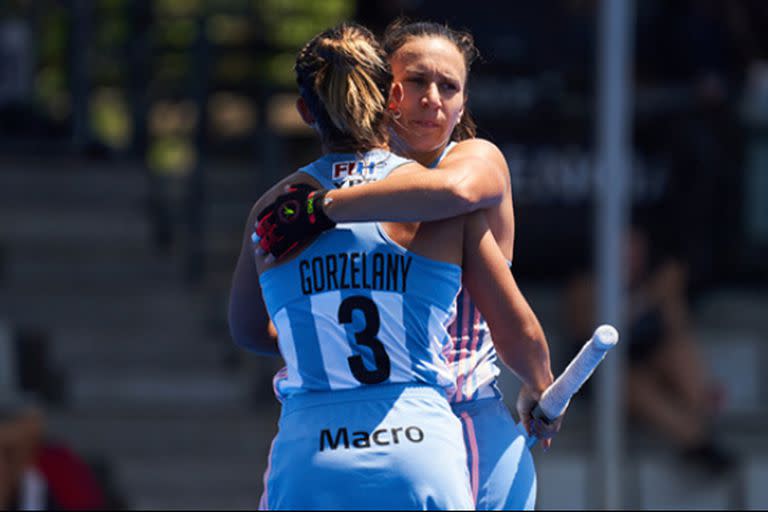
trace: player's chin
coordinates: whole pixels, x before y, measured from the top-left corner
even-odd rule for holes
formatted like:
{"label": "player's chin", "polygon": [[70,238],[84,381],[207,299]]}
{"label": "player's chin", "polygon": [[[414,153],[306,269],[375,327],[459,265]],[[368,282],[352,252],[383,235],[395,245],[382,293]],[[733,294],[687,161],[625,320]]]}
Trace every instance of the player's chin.
{"label": "player's chin", "polygon": [[444,143],[444,139],[441,137],[415,137],[412,142],[414,143],[409,145],[414,152],[423,153],[428,153],[436,150],[440,148]]}
{"label": "player's chin", "polygon": [[450,135],[445,133],[442,129],[428,128],[423,128],[416,126],[409,126],[407,130],[398,130],[398,134],[403,141],[414,150],[421,151],[429,151],[441,145],[447,141]]}

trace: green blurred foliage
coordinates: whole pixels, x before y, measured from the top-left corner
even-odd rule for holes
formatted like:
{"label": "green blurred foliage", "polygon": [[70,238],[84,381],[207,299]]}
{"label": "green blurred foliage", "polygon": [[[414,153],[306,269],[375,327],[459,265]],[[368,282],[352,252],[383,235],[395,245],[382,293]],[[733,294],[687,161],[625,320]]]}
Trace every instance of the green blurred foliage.
{"label": "green blurred foliage", "polygon": [[68,14],[59,2],[47,2],[44,9],[40,8],[37,22],[39,27],[36,34],[37,70],[34,82],[34,96],[42,111],[46,112],[53,120],[62,121],[71,114],[71,95],[69,89],[67,70],[68,57],[67,52],[68,39],[70,32]]}
{"label": "green blurred foliage", "polygon": [[90,59],[91,70],[90,71],[92,82],[96,85],[120,85],[124,80],[128,71],[122,61],[117,59],[111,54],[107,52],[95,52]]}
{"label": "green blurred foliage", "polygon": [[265,40],[279,47],[297,49],[318,32],[349,18],[353,15],[355,7],[355,0],[324,0],[319,2],[314,0],[255,0],[256,11],[263,20],[265,29]]}
{"label": "green blurred foliage", "polygon": [[94,44],[100,49],[118,47],[123,44],[129,36],[129,29],[128,24],[121,12],[116,16],[101,16],[98,23],[94,40]]}
{"label": "green blurred foliage", "polygon": [[66,57],[67,39],[69,32],[68,20],[65,12],[62,8],[55,5],[47,6],[47,7],[38,21],[40,28],[37,34],[37,49],[41,61],[48,63],[54,63],[62,68]]}
{"label": "green blurred foliage", "polygon": [[187,79],[189,75],[189,68],[191,61],[189,53],[185,52],[176,52],[174,53],[167,53],[155,56],[153,62],[152,77],[154,82],[181,82]]}
{"label": "green blurred foliage", "polygon": [[213,44],[222,45],[234,45],[246,43],[253,38],[254,25],[253,21],[247,17],[222,14],[215,14],[208,19],[207,30],[207,35],[209,39]]}
{"label": "green blurred foliage", "polygon": [[[350,19],[355,10],[356,0],[150,0],[147,5],[151,10],[147,78],[148,98],[150,106],[170,97],[186,97],[194,89],[189,82],[195,78],[196,45],[203,25],[209,42],[210,74],[208,80],[210,90],[235,90],[252,98],[264,90],[293,90],[295,83],[293,68],[296,52],[315,34],[344,20]],[[89,44],[86,48],[90,94],[88,101],[92,134],[115,149],[130,146],[132,108],[128,99],[131,55],[136,43],[132,17],[135,7],[133,0],[89,0],[84,7],[91,10]],[[34,99],[53,120],[64,121],[71,115],[73,94],[69,77],[71,57],[69,46],[72,28],[72,4],[57,0],[35,0],[35,9],[26,11],[26,16],[34,16],[37,59]],[[182,168],[195,158],[186,145],[192,143],[181,137],[171,138],[158,134],[162,142],[153,147],[155,168],[168,170]],[[232,104],[230,111],[236,112],[239,104]]]}
{"label": "green blurred foliage", "polygon": [[115,11],[122,10],[126,8],[130,0],[99,0],[96,3],[96,8],[102,11]]}
{"label": "green blurred foliage", "polygon": [[177,49],[182,49],[192,45],[197,35],[197,26],[195,20],[191,18],[165,18],[157,21],[152,31],[152,39],[157,46],[168,46]]}
{"label": "green blurred foliage", "polygon": [[38,70],[35,82],[36,92],[43,101],[47,98],[51,97],[60,91],[66,89],[66,77],[63,69],[53,65],[49,65]]}
{"label": "green blurred foliage", "polygon": [[263,64],[265,74],[264,79],[284,86],[295,85],[295,75],[293,69],[296,57],[295,52],[292,51],[269,55],[265,60]]}
{"label": "green blurred foliage", "polygon": [[123,94],[119,89],[111,88],[101,88],[92,92],[89,105],[90,123],[94,134],[99,140],[116,149],[126,149],[130,143],[131,127],[131,120],[127,103]]}
{"label": "green blurred foliage", "polygon": [[206,4],[207,10],[210,13],[226,11],[233,12],[243,12],[247,10],[249,4],[248,0],[207,0]]}
{"label": "green blurred foliage", "polygon": [[193,16],[203,13],[204,0],[153,0],[152,5],[158,20],[166,16],[178,17]]}
{"label": "green blurred foliage", "polygon": [[147,164],[150,169],[158,174],[177,175],[183,175],[188,173],[194,166],[197,160],[197,154],[193,144],[189,138],[169,135],[155,138],[152,142],[147,157]]}
{"label": "green blurred foliage", "polygon": [[217,83],[224,85],[228,84],[235,85],[241,85],[258,79],[257,68],[254,64],[254,59],[246,53],[232,53],[222,56],[217,59],[214,66],[213,73]]}

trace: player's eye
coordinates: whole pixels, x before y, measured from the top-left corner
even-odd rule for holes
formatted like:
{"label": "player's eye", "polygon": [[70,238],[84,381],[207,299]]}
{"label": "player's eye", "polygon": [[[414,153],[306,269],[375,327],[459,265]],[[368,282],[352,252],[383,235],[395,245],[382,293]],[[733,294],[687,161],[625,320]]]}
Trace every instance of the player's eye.
{"label": "player's eye", "polygon": [[459,84],[455,82],[449,81],[445,81],[440,84],[441,89],[445,91],[451,92],[455,92],[459,91]]}

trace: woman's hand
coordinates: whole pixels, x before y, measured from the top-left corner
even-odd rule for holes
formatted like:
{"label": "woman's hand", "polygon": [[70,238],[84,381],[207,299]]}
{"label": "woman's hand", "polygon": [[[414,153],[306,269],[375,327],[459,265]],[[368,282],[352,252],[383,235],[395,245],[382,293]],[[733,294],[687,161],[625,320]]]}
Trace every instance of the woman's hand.
{"label": "woman's hand", "polygon": [[275,259],[279,259],[290,252],[301,243],[309,240],[314,236],[334,227],[335,223],[326,216],[323,207],[326,190],[317,190],[311,186],[303,184],[296,184],[287,187],[286,192],[259,213],[254,240],[263,252],[271,254]]}
{"label": "woman's hand", "polygon": [[564,414],[552,421],[548,421],[532,417],[532,413],[541,398],[542,392],[538,391],[527,385],[523,385],[520,390],[517,400],[516,407],[519,417],[529,436],[534,435],[540,440],[544,449],[548,450],[551,446],[553,436],[558,433],[562,425]]}

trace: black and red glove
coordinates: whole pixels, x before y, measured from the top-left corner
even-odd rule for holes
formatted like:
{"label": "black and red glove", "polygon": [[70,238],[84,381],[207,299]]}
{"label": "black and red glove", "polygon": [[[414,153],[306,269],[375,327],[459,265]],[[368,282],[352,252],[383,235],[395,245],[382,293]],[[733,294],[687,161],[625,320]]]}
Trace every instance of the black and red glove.
{"label": "black and red glove", "polygon": [[329,218],[324,211],[323,206],[327,190],[318,190],[309,185],[303,184],[289,186],[286,193],[281,195],[272,203],[259,213],[257,219],[256,234],[259,238],[258,242],[261,249],[278,259],[287,254],[302,242],[306,241],[319,234],[334,227],[336,223]]}

